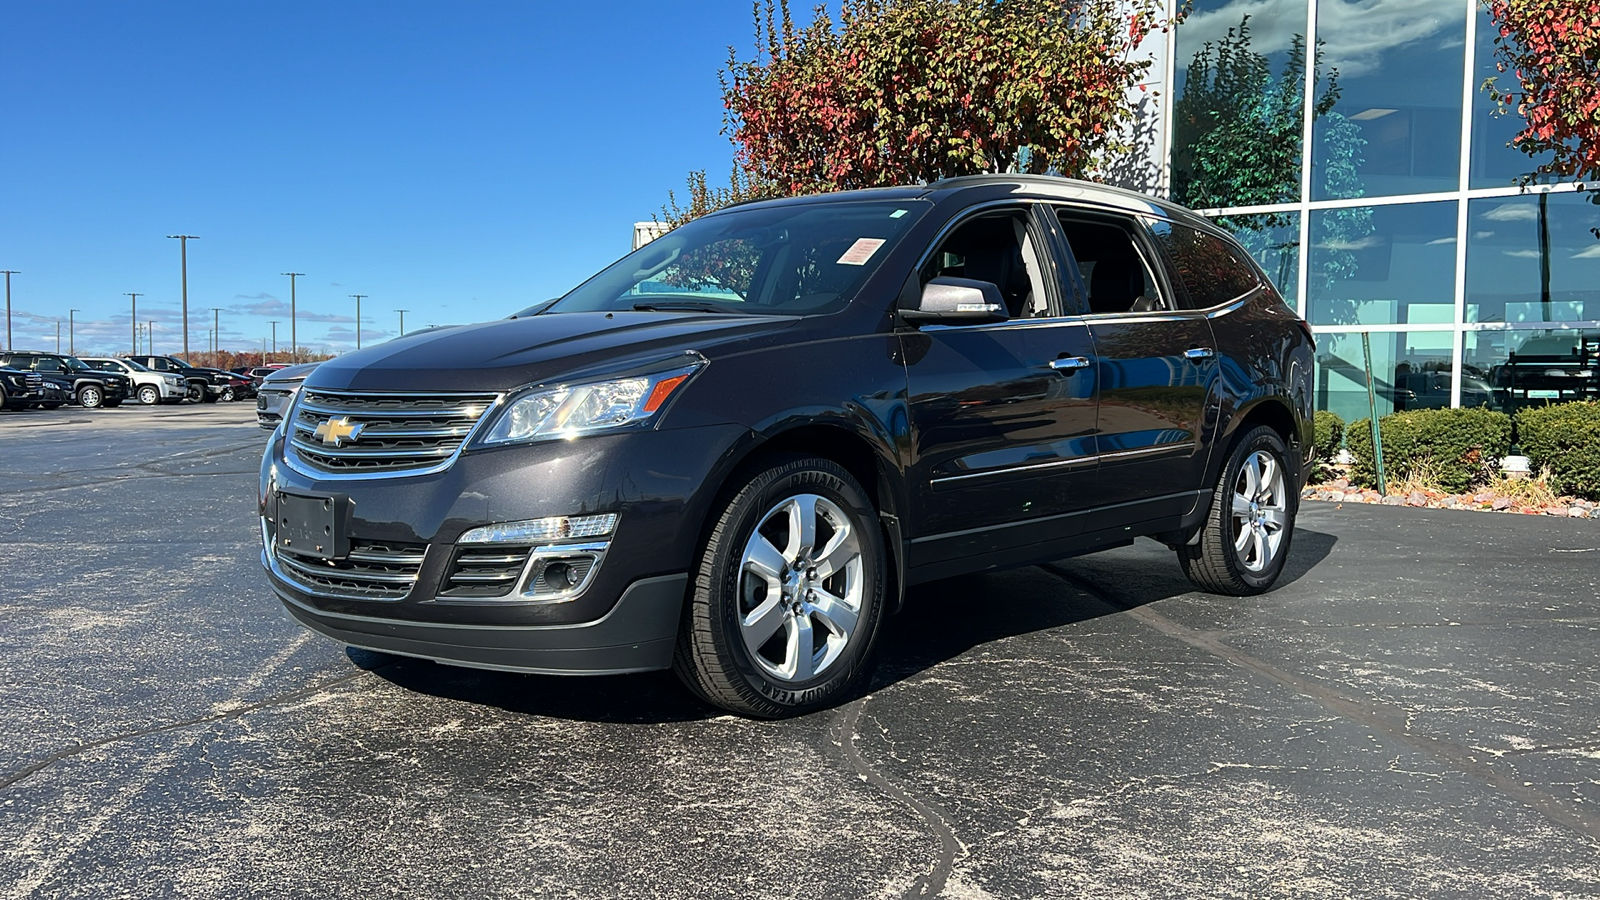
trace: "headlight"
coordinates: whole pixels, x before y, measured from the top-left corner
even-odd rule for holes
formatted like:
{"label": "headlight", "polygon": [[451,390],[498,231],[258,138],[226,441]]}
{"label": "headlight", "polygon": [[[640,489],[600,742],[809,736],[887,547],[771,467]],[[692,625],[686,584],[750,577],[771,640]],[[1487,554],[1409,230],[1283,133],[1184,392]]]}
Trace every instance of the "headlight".
{"label": "headlight", "polygon": [[531,391],[517,396],[505,405],[479,440],[478,444],[495,444],[567,438],[647,422],[660,410],[673,393],[685,383],[703,363],[663,372],[584,384],[564,385]]}

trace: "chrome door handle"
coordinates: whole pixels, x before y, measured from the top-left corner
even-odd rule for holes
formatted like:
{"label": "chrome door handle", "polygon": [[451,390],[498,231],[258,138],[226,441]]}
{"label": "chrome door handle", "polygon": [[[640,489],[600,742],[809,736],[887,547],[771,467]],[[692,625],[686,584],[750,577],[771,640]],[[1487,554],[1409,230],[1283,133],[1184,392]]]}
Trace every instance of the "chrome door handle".
{"label": "chrome door handle", "polygon": [[1089,359],[1084,357],[1068,357],[1053,360],[1048,363],[1049,368],[1058,372],[1064,372],[1068,374],[1079,369],[1087,368],[1091,364]]}
{"label": "chrome door handle", "polygon": [[1215,357],[1215,353],[1214,349],[1205,347],[1197,347],[1185,351],[1185,357],[1192,362],[1198,362]]}

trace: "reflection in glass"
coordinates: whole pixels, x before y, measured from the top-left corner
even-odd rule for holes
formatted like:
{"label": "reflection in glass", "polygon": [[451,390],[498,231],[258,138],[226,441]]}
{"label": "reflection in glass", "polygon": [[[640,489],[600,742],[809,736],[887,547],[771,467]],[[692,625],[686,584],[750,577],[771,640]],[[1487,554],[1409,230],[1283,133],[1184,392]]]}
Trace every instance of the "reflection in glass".
{"label": "reflection in glass", "polygon": [[[1410,409],[1450,407],[1452,374],[1453,336],[1451,331],[1370,333],[1374,391],[1379,416]],[[1316,408],[1331,410],[1349,422],[1368,417],[1369,409],[1361,334],[1357,333],[1319,334],[1316,353]]]}
{"label": "reflection in glass", "polygon": [[1323,0],[1318,4],[1317,35],[1325,44],[1323,64],[1338,72],[1339,92],[1334,109],[1314,122],[1312,200],[1452,190],[1458,189],[1465,9],[1461,3],[1382,3]]}
{"label": "reflection in glass", "polygon": [[1454,322],[1456,202],[1445,201],[1344,209],[1315,210],[1311,212],[1307,319],[1314,324],[1450,324]]}
{"label": "reflection in glass", "polygon": [[1298,306],[1298,244],[1299,215],[1296,211],[1287,213],[1246,215],[1217,218],[1215,222],[1231,231],[1262,267],[1280,293],[1291,306]]}
{"label": "reflection in glass", "polygon": [[1600,400],[1600,329],[1552,329],[1548,330],[1501,330],[1470,332],[1465,335],[1463,368],[1464,378],[1483,388],[1471,398],[1463,391],[1462,406],[1489,405],[1510,412],[1525,406],[1576,400]]}
{"label": "reflection in glass", "polygon": [[1470,166],[1470,187],[1476,188],[1508,186],[1532,175],[1539,163],[1548,161],[1550,153],[1532,157],[1509,145],[1513,137],[1526,126],[1526,120],[1512,109],[1501,116],[1488,91],[1481,89],[1485,79],[1494,78],[1502,87],[1514,82],[1514,75],[1497,71],[1494,53],[1498,29],[1486,10],[1481,10],[1477,22],[1472,133],[1472,156]]}
{"label": "reflection in glass", "polygon": [[[1199,0],[1176,33],[1176,101],[1174,109],[1173,196],[1179,202],[1196,209],[1269,204],[1298,201],[1302,150],[1306,3],[1270,0],[1245,3]],[[1331,79],[1320,90],[1319,109],[1332,106],[1338,91]]]}
{"label": "reflection in glass", "polygon": [[1542,194],[1502,198],[1476,199],[1469,202],[1469,232],[1467,257],[1466,318],[1468,322],[1556,322],[1600,320],[1600,211],[1600,193],[1593,192]]}

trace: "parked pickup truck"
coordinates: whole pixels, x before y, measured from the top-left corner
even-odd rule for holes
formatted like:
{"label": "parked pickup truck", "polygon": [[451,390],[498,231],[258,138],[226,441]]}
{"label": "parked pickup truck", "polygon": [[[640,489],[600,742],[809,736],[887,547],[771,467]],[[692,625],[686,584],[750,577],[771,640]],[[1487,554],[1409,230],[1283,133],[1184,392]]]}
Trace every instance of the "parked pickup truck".
{"label": "parked pickup truck", "polygon": [[179,374],[155,372],[133,361],[116,358],[96,358],[90,357],[83,360],[88,365],[99,370],[123,374],[130,378],[134,386],[134,396],[142,405],[154,405],[162,403],[181,403],[186,396],[187,388],[185,380]]}
{"label": "parked pickup truck", "polygon": [[150,355],[133,355],[124,358],[138,363],[153,371],[174,373],[184,378],[186,385],[186,395],[188,399],[198,402],[215,402],[220,398],[228,384],[225,379],[219,382],[210,371],[191,366],[177,357]]}
{"label": "parked pickup truck", "polygon": [[34,371],[48,381],[54,381],[67,392],[72,401],[85,408],[117,407],[132,394],[132,383],[126,375],[96,370],[75,357],[38,351],[0,351],[0,365]]}
{"label": "parked pickup truck", "polygon": [[8,367],[0,367],[0,409],[24,409],[41,405],[45,402],[46,397],[43,385],[43,378],[39,373]]}

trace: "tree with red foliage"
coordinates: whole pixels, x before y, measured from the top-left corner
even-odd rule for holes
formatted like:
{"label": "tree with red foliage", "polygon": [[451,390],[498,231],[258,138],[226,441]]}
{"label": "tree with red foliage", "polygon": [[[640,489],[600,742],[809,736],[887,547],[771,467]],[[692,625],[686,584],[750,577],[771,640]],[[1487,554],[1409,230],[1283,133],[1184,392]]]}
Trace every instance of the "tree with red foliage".
{"label": "tree with red foliage", "polygon": [[707,191],[701,174],[694,206],[735,196],[789,195],[931,181],[957,175],[1011,171],[1093,177],[1114,155],[1132,150],[1127,137],[1137,111],[1128,98],[1151,64],[1134,52],[1148,34],[1171,26],[1157,0],[843,0],[837,23],[822,5],[809,27],[796,28],[786,0],[755,7],[756,57],[742,61],[732,50],[724,75],[725,129],[736,146],[736,162],[743,174],[727,192]]}
{"label": "tree with red foliage", "polygon": [[1488,12],[1500,31],[1495,40],[1497,71],[1512,73],[1516,85],[1502,90],[1495,77],[1487,80],[1484,87],[1503,108],[1514,108],[1527,124],[1513,139],[1512,144],[1529,155],[1552,154],[1552,159],[1538,166],[1537,173],[1583,179],[1600,178],[1600,0],[1487,0]]}

